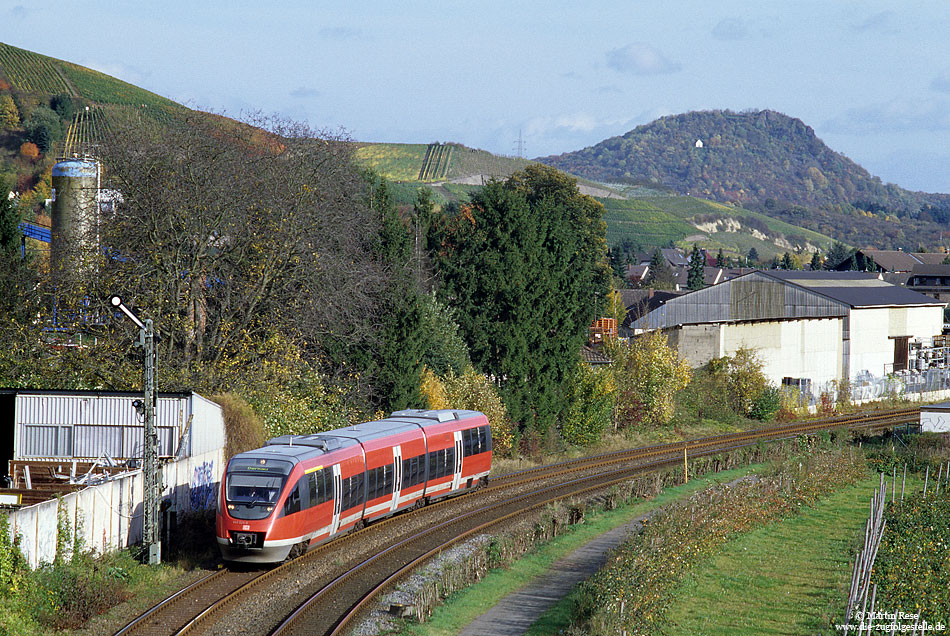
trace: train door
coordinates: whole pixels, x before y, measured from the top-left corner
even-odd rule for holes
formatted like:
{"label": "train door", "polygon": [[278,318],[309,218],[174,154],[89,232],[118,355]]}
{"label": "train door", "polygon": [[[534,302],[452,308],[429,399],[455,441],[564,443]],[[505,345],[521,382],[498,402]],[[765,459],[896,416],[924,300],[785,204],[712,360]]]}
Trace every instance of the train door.
{"label": "train door", "polygon": [[333,492],[334,502],[330,533],[332,535],[338,531],[340,524],[340,518],[343,495],[342,488],[341,465],[338,463],[332,466]]}
{"label": "train door", "polygon": [[453,474],[452,489],[453,491],[459,489],[461,480],[463,459],[463,454],[462,431],[454,431],[455,456],[454,475]]}
{"label": "train door", "polygon": [[401,489],[403,468],[401,454],[401,449],[399,445],[393,446],[394,468],[394,481],[393,496],[391,506],[391,511],[395,511],[398,507]]}

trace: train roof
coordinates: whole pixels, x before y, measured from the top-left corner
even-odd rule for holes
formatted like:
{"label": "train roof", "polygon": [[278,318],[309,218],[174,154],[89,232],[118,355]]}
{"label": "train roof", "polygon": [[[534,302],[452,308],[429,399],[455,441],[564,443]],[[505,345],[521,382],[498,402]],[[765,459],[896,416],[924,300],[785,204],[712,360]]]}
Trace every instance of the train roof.
{"label": "train roof", "polygon": [[283,445],[279,446],[275,445],[268,445],[264,447],[240,453],[234,456],[236,458],[259,458],[264,457],[274,459],[281,459],[296,463],[305,459],[322,454],[323,451],[316,448],[302,445],[297,446]]}
{"label": "train roof", "polygon": [[479,415],[478,411],[450,409],[432,410],[408,409],[392,413],[390,417],[314,434],[302,435],[285,435],[274,438],[267,442],[267,447],[285,446],[289,447],[302,446],[310,447],[326,452],[391,435],[414,430],[418,427],[425,428],[449,421],[466,419]]}

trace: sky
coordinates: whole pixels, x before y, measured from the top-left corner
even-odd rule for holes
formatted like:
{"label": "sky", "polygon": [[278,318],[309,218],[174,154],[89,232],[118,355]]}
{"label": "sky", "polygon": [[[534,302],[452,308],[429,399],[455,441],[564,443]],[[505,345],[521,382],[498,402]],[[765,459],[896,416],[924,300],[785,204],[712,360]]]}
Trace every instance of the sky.
{"label": "sky", "polygon": [[771,109],[802,120],[830,147],[854,160],[885,181],[915,190],[950,193],[950,10],[944,1],[802,0],[791,2],[732,0],[596,1],[365,1],[360,2],[205,0],[147,2],[103,0],[0,0],[0,41],[99,70],[189,106],[236,116],[252,111],[282,115],[359,141],[421,143],[452,141],[500,154],[521,154],[531,158],[582,149],[668,114],[711,109]]}

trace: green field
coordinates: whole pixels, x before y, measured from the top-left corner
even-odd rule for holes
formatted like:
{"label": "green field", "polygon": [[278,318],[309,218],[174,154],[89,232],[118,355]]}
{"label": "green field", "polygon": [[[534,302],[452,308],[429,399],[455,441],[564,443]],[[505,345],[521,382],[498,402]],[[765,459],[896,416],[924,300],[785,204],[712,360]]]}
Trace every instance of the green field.
{"label": "green field", "polygon": [[[795,248],[775,244],[775,239],[784,239],[792,245],[812,245],[827,251],[833,241],[827,236],[780,221],[759,213],[692,197],[666,195],[635,198],[627,200],[601,199],[607,211],[604,217],[607,224],[607,243],[612,246],[626,237],[638,245],[658,246],[673,242],[687,249],[694,243],[714,254],[720,249],[728,256],[746,255],[753,246],[763,260],[780,255]],[[694,224],[715,219],[733,219],[741,224],[739,231],[723,231],[711,232],[699,230]],[[709,238],[696,240],[697,235],[704,235]]]}
{"label": "green field", "polygon": [[691,574],[674,595],[675,601],[670,611],[670,634],[743,635],[775,634],[806,635],[829,630],[831,622],[842,618],[852,558],[851,551],[860,541],[868,514],[869,501],[880,481],[875,477],[839,491],[784,521],[773,523],[746,534],[726,545],[724,549]]}
{"label": "green field", "polygon": [[[699,491],[716,483],[723,483],[757,470],[762,466],[752,466],[723,472],[692,480],[688,483],[666,489],[654,499],[620,507],[608,512],[590,510],[583,524],[570,526],[567,532],[519,559],[509,567],[493,570],[481,581],[453,595],[441,606],[437,607],[426,623],[408,623],[400,634],[404,636],[447,636],[459,633],[467,624],[492,607],[505,596],[544,574],[553,563],[602,533],[626,523],[650,511]],[[556,634],[566,625],[556,617],[563,617],[569,606],[563,602],[539,620],[527,634]]]}

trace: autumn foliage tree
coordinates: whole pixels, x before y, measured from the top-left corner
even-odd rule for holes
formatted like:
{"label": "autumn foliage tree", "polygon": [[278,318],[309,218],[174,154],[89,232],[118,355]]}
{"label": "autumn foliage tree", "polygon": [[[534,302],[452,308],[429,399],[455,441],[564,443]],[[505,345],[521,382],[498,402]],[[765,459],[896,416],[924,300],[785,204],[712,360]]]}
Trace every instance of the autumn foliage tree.
{"label": "autumn foliage tree", "polygon": [[690,367],[661,331],[655,330],[640,335],[628,342],[619,341],[611,343],[609,351],[614,362],[612,368],[617,389],[617,422],[619,428],[642,424],[653,425],[667,425],[674,415],[676,393],[687,386],[691,378]]}
{"label": "autumn foliage tree", "polygon": [[24,142],[19,149],[20,156],[32,162],[36,161],[40,154],[39,148],[33,142]]}
{"label": "autumn foliage tree", "polygon": [[103,164],[108,166],[108,187],[123,195],[114,213],[103,220],[103,242],[114,257],[104,259],[97,279],[100,299],[119,292],[141,315],[153,318],[160,333],[159,362],[167,386],[203,386],[213,391],[260,385],[264,376],[291,383],[312,368],[342,379],[353,394],[367,397],[373,393],[372,379],[346,356],[350,344],[372,348],[379,334],[375,326],[386,309],[381,301],[389,279],[375,249],[380,226],[367,200],[367,184],[351,159],[346,141],[282,119],[253,117],[243,122],[196,113],[186,121],[152,125],[140,120],[113,121],[110,142],[103,150]]}

